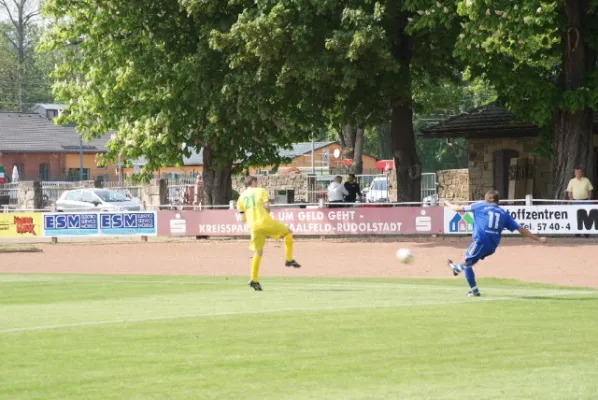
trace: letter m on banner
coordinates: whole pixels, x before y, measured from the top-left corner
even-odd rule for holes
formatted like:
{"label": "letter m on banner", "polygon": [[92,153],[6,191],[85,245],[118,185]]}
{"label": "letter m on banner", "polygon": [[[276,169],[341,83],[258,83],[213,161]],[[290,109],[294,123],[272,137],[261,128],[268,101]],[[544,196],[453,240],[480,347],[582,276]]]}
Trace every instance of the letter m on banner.
{"label": "letter m on banner", "polygon": [[577,214],[577,229],[581,231],[582,230],[598,230],[598,209],[593,209],[589,211],[585,209],[578,209]]}

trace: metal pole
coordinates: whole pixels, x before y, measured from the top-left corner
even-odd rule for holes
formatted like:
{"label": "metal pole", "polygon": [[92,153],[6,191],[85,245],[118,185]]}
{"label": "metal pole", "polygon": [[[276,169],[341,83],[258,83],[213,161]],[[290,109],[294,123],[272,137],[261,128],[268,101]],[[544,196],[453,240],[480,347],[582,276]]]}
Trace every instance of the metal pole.
{"label": "metal pole", "polygon": [[80,159],[80,179],[78,180],[82,181],[83,179],[84,160],[83,151],[83,143],[81,135],[80,137],[80,149],[79,153]]}
{"label": "metal pole", "polygon": [[123,186],[122,185],[122,174],[123,176],[122,169],[121,160],[121,156],[119,153],[118,158],[118,177],[119,187]]}
{"label": "metal pole", "polygon": [[312,134],[311,158],[311,164],[312,174],[316,175],[315,174],[315,148],[314,137]]}

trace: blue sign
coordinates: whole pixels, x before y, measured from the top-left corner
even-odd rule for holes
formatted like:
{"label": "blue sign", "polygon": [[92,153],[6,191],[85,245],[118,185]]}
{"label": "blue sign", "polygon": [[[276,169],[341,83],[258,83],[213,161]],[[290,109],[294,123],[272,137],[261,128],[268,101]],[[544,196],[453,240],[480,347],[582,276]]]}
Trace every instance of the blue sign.
{"label": "blue sign", "polygon": [[88,236],[90,235],[97,236],[99,232],[98,228],[99,224],[98,214],[94,213],[80,213],[76,214],[58,213],[43,213],[44,236],[50,237],[65,236]]}
{"label": "blue sign", "polygon": [[100,235],[112,235],[116,236],[131,235],[156,235],[157,233],[156,212],[127,212],[105,213],[104,212],[99,214],[100,222]]}

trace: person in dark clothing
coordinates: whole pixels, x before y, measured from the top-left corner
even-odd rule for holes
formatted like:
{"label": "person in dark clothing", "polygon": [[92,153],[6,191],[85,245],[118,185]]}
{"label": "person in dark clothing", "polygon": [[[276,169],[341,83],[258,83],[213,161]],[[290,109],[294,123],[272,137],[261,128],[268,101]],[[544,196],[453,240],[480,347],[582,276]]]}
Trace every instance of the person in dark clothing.
{"label": "person in dark clothing", "polygon": [[357,199],[357,195],[362,196],[361,192],[360,187],[356,180],[355,174],[349,174],[348,179],[344,184],[345,188],[349,194],[344,197],[345,203],[355,203]]}

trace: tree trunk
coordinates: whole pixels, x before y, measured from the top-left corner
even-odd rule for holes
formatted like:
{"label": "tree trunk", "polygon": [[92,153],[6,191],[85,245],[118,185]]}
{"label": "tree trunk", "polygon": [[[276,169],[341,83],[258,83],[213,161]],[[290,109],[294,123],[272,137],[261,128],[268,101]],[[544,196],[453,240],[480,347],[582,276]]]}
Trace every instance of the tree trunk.
{"label": "tree trunk", "polygon": [[585,174],[595,186],[595,163],[592,128],[592,113],[589,109],[582,112],[573,113],[557,110],[555,121],[553,127],[554,136],[553,149],[553,186],[555,199],[568,199],[566,191],[568,183],[573,176],[575,168],[582,168]]}
{"label": "tree trunk", "polygon": [[397,191],[397,198],[399,202],[421,202],[421,166],[417,154],[413,126],[412,93],[410,64],[412,56],[412,39],[405,31],[408,21],[408,15],[402,13],[397,18],[397,30],[393,45],[393,53],[401,67],[398,78],[401,84],[400,91],[392,102],[391,131],[392,147],[397,179],[396,187]]}
{"label": "tree trunk", "polygon": [[24,113],[24,105],[23,100],[24,96],[25,64],[24,66],[25,58],[25,35],[24,10],[25,2],[21,2],[19,5],[18,12],[17,38],[18,46],[18,89],[19,111]]}
{"label": "tree trunk", "polygon": [[203,176],[204,204],[209,205],[225,205],[229,203],[232,198],[232,161],[222,166],[216,166],[214,162],[214,150],[208,145],[203,148]]}
{"label": "tree trunk", "polygon": [[[569,181],[573,176],[575,167],[581,167],[588,178],[595,184],[595,163],[592,122],[593,112],[587,108],[581,111],[573,112],[557,109],[553,123],[553,189],[555,199],[567,198],[566,189]],[[588,7],[588,0],[568,0],[561,8],[561,14],[567,22],[567,28],[562,34],[562,44],[563,48],[562,69],[560,81],[562,91],[574,91],[584,84],[587,76],[588,67],[593,68],[596,61],[596,55],[594,51],[588,48],[587,42],[582,35],[581,27],[586,23]]]}
{"label": "tree trunk", "polygon": [[357,127],[355,136],[354,147],[354,152],[352,169],[352,173],[357,174],[363,174],[363,161],[362,157],[364,144],[365,134],[365,129],[363,125]]}
{"label": "tree trunk", "polygon": [[399,103],[394,103],[392,109],[391,129],[393,148],[393,156],[395,163],[397,181],[396,185],[397,191],[397,200],[400,202],[417,202],[421,201],[421,168],[417,154],[414,137],[413,126],[412,122],[413,116],[413,111],[410,105],[406,105]]}
{"label": "tree trunk", "polygon": [[361,125],[356,128],[350,124],[346,124],[339,133],[339,137],[341,144],[344,159],[349,159],[353,161],[352,166],[348,169],[355,174],[361,174],[363,171],[363,163],[362,158],[364,142],[364,137],[365,131],[363,126]]}
{"label": "tree trunk", "polygon": [[381,125],[377,128],[377,132],[381,159],[390,159],[392,156],[392,143],[390,125],[387,121],[387,123]]}
{"label": "tree trunk", "polygon": [[341,145],[345,147],[342,148],[344,158],[347,159],[353,160],[354,156],[355,136],[355,130],[353,126],[348,124],[343,127],[341,133],[342,137],[341,140]]}

